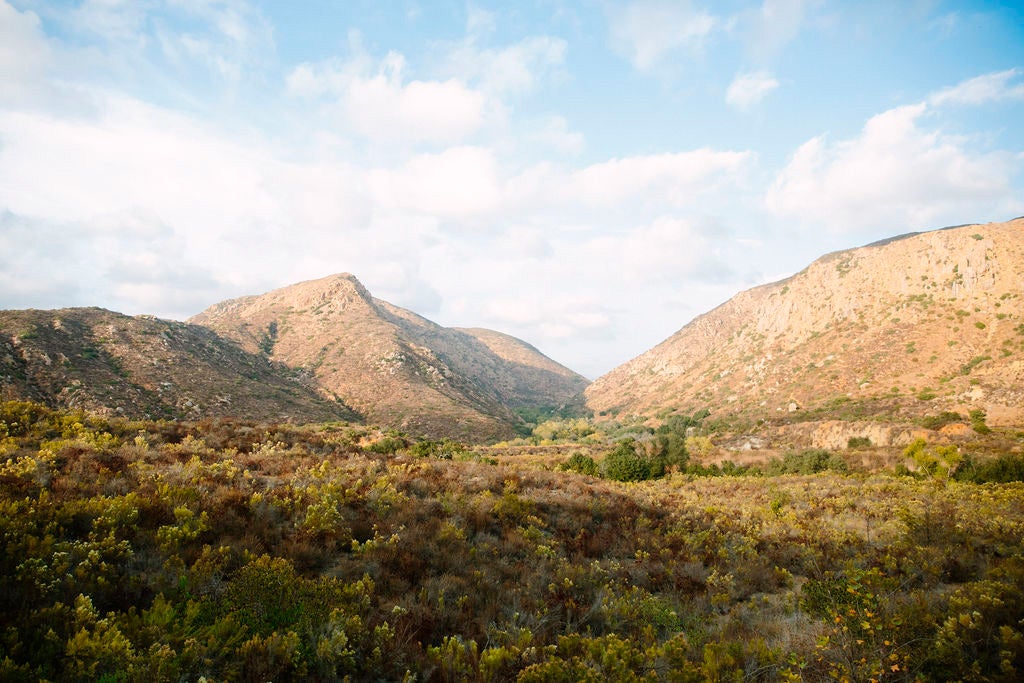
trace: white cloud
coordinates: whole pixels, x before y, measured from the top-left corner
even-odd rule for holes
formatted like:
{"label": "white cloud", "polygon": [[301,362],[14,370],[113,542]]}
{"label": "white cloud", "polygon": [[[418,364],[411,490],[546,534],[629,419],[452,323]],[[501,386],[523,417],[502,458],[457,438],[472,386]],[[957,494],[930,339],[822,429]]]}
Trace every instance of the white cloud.
{"label": "white cloud", "polygon": [[315,64],[305,63],[295,68],[287,78],[287,90],[294,95],[310,97],[333,96],[339,98],[348,123],[356,132],[373,140],[382,142],[395,141],[449,143],[462,141],[482,126],[487,112],[488,101],[484,94],[455,79],[442,81],[404,80],[405,58],[397,53],[389,53],[376,68],[376,73],[369,73],[371,62],[362,54],[357,54],[349,61],[332,60]]}
{"label": "white cloud", "polygon": [[764,62],[773,60],[783,48],[797,37],[805,20],[808,7],[814,0],[764,0],[759,12],[753,15],[752,28],[748,48],[757,62]]}
{"label": "white cloud", "polygon": [[571,155],[581,154],[585,147],[585,138],[581,133],[570,130],[568,123],[564,117],[558,116],[551,116],[531,127],[531,131],[526,135],[547,149],[544,151],[553,151]]}
{"label": "white cloud", "polygon": [[648,155],[620,158],[592,165],[570,174],[564,187],[553,188],[587,205],[602,206],[618,205],[630,201],[653,201],[670,205],[683,205],[726,178],[730,178],[741,172],[754,156],[749,152],[721,151],[705,148],[687,152]]}
{"label": "white cloud", "polygon": [[359,31],[351,30],[348,34],[348,46],[350,55],[347,59],[333,58],[317,62],[304,62],[293,68],[286,78],[286,91],[290,96],[316,98],[327,96],[341,97],[345,94],[351,82],[369,74],[376,68],[375,62],[364,49]]}
{"label": "white cloud", "polygon": [[[311,250],[326,258],[351,245],[338,245],[331,232],[367,222],[370,210],[360,174],[347,164],[283,160],[264,142],[233,138],[189,118],[125,98],[107,97],[99,120],[63,119],[29,113],[0,113],[0,130],[4,130],[4,144],[0,148],[0,209],[20,218],[23,224],[54,226],[50,232],[69,231],[63,239],[83,244],[106,244],[112,254],[121,249],[147,254],[156,244],[169,261],[181,261],[180,272],[205,271],[221,288],[242,283],[255,284],[290,272],[301,280],[300,255]],[[39,279],[78,277],[83,282],[114,283],[117,266],[95,275],[96,263],[112,263],[89,254],[67,258],[64,266]],[[131,300],[117,299],[129,310],[166,313],[166,297]],[[118,282],[118,292],[134,291],[142,298],[148,281]],[[176,292],[184,284],[168,269],[162,285]],[[224,292],[206,288],[206,304]],[[155,225],[168,232],[152,234]],[[196,312],[174,308],[175,314]]]}
{"label": "white cloud", "polygon": [[779,86],[778,82],[770,73],[762,71],[752,73],[738,74],[728,88],[726,95],[726,102],[739,109],[744,110],[758,103],[770,92]]}
{"label": "white cloud", "polygon": [[396,69],[367,79],[357,79],[351,83],[346,102],[349,119],[357,131],[375,140],[392,140],[398,138],[435,142],[450,142],[462,140],[475,131],[483,124],[485,99],[482,94],[453,79],[445,81],[412,81],[403,85],[400,78],[400,70]]}
{"label": "white cloud", "polygon": [[819,136],[801,145],[770,187],[766,196],[767,208],[778,215],[797,218],[827,229],[841,231],[873,226],[897,226],[900,231],[925,228],[948,222],[978,221],[1000,209],[1008,211],[1021,204],[1012,197],[1011,174],[1017,165],[1008,154],[973,152],[964,140],[921,128],[919,124],[928,107],[924,104],[899,107],[870,118],[858,138],[832,143]]}
{"label": "white cloud", "polygon": [[608,17],[613,47],[629,59],[636,68],[647,71],[655,68],[675,52],[682,49],[699,50],[718,24],[718,20],[707,12],[694,8],[692,3],[686,1],[654,0],[635,0],[621,7],[616,7],[611,10]]}
{"label": "white cloud", "polygon": [[503,234],[499,235],[495,243],[498,253],[519,259],[529,259],[536,260],[549,259],[553,254],[553,248],[544,231],[537,227],[527,226],[513,226]]}
{"label": "white cloud", "polygon": [[95,34],[105,41],[132,45],[143,48],[146,42],[146,35],[143,29],[146,22],[147,4],[133,0],[87,0],[66,15],[64,20],[77,31]]}
{"label": "white cloud", "polygon": [[597,237],[582,247],[587,258],[595,262],[608,264],[612,271],[625,281],[648,287],[660,282],[674,284],[686,281],[720,281],[732,277],[732,271],[716,253],[716,244],[721,242],[722,235],[710,236],[691,220],[663,216],[646,225],[642,225],[622,234]]}
{"label": "white cloud", "polygon": [[[166,78],[168,69],[177,75],[204,76],[220,87],[237,84],[272,59],[274,50],[273,29],[257,8],[244,0],[159,0],[144,2],[133,0],[86,0],[72,10],[52,11],[51,16],[84,44],[101,50],[87,56],[105,74],[134,72],[142,78]],[[165,61],[154,63],[153,58],[158,51]]]}
{"label": "white cloud", "polygon": [[0,0],[0,104],[31,98],[39,88],[43,86],[43,76],[51,58],[50,49],[42,32],[39,17],[30,11],[20,12],[3,0]]}
{"label": "white cloud", "polygon": [[534,335],[549,339],[565,339],[584,334],[600,334],[611,326],[612,322],[605,307],[593,296],[562,292],[550,292],[542,296],[534,295],[506,296],[489,301],[481,312],[500,327],[504,326],[531,331]]}
{"label": "white cloud", "polygon": [[182,244],[172,232],[141,215],[110,216],[108,225],[90,225],[80,222],[62,223],[7,213],[0,215],[0,307],[102,306],[126,313],[150,313],[157,309],[165,315],[186,316],[209,304],[211,295],[218,290],[209,270],[190,262]]}
{"label": "white cloud", "polygon": [[451,47],[443,61],[442,72],[456,77],[467,82],[477,83],[481,89],[497,96],[520,95],[534,90],[540,82],[551,80],[560,75],[567,51],[567,43],[562,39],[549,36],[533,36],[511,45],[499,48],[482,48],[478,46],[476,38],[472,36],[465,41]]}
{"label": "white cloud", "polygon": [[437,154],[425,154],[414,156],[399,169],[374,169],[367,174],[367,185],[375,203],[384,208],[405,210],[445,218],[469,218],[495,210],[502,200],[502,184],[497,161],[492,150],[479,147],[454,147]]}
{"label": "white cloud", "polygon": [[929,96],[928,103],[934,106],[939,106],[948,104],[977,105],[993,102],[1012,100],[1024,100],[1024,84],[1019,78],[1022,74],[1021,69],[1014,68],[1008,70],[986,74],[966,80],[954,86],[940,90]]}
{"label": "white cloud", "polygon": [[495,13],[483,9],[471,4],[467,6],[466,33],[472,36],[491,34],[497,26],[497,19]]}

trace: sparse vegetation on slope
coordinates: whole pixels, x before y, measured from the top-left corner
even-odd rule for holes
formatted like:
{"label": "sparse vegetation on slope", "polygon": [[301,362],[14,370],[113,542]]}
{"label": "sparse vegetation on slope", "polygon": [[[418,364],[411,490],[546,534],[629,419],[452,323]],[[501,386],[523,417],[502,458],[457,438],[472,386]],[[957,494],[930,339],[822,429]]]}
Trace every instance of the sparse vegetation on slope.
{"label": "sparse vegetation on slope", "polygon": [[300,422],[359,419],[342,401],[318,394],[302,374],[270,361],[258,352],[249,353],[202,327],[143,316],[133,317],[95,308],[49,310],[0,311],[0,400],[22,398],[43,402],[53,407],[82,409],[125,417],[188,419],[247,415],[250,419]]}
{"label": "sparse vegetation on slope", "polygon": [[945,412],[985,411],[992,424],[1024,424],[1024,365],[1018,358],[1020,339],[1019,281],[1024,270],[1024,218],[1005,223],[962,227],[915,234],[825,256],[787,280],[741,292],[717,309],[698,317],[661,344],[595,381],[587,390],[588,407],[599,417],[636,416],[657,420],[677,409],[691,410],[696,406],[709,406],[718,417],[777,426],[820,420],[870,420],[886,422]]}
{"label": "sparse vegetation on slope", "polygon": [[586,379],[556,363],[522,341],[490,330],[444,328],[414,313],[375,298],[352,275],[342,274],[282,288],[269,293],[218,303],[190,320],[234,340],[253,353],[262,352],[272,359],[307,375],[324,394],[341,396],[373,422],[421,435],[469,440],[508,438],[525,426],[516,411],[530,411],[543,405],[580,412]]}

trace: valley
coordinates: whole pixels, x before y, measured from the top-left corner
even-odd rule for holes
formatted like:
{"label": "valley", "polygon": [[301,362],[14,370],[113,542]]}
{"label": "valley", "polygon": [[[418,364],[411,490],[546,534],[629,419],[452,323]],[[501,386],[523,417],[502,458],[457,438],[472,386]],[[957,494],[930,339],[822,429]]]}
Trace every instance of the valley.
{"label": "valley", "polygon": [[1024,669],[1024,428],[1022,421],[1024,222],[1017,220],[906,236],[824,257],[785,281],[749,290],[685,326],[663,343],[591,384],[522,341],[492,330],[447,328],[374,297],[351,275],[341,274],[215,305],[185,323],[91,309],[0,312],[0,575],[4,582],[0,674],[2,680],[364,680],[867,681],[1016,680]]}

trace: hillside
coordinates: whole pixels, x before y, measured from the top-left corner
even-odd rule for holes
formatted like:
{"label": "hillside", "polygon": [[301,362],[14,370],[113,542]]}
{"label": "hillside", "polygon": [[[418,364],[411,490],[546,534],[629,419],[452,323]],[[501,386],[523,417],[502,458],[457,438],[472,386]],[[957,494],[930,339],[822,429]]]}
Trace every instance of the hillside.
{"label": "hillside", "polygon": [[502,438],[512,435],[519,421],[514,409],[531,406],[558,406],[578,401],[587,380],[550,360],[525,343],[495,332],[444,328],[416,314],[373,297],[354,276],[341,274],[278,289],[262,295],[245,297],[216,304],[190,320],[238,342],[246,351],[262,354],[306,374],[328,397],[341,397],[373,422],[392,426],[411,433],[453,437]]}
{"label": "hillside", "polygon": [[1024,424],[1024,218],[1002,223],[966,226],[909,235],[824,256],[791,278],[742,292],[723,305],[695,319],[659,345],[595,381],[586,392],[588,407],[599,413],[656,417],[708,407],[714,417],[748,421],[790,422],[826,418],[897,421],[945,411],[985,410],[991,424]]}
{"label": "hillside", "polygon": [[0,311],[0,399],[30,399],[56,407],[81,409],[109,415],[156,418],[189,419],[217,416],[244,416],[250,419],[298,422],[357,419],[353,412],[341,403],[321,398],[299,375],[256,354],[249,353],[202,327],[148,317],[132,317],[97,308],[49,310]]}

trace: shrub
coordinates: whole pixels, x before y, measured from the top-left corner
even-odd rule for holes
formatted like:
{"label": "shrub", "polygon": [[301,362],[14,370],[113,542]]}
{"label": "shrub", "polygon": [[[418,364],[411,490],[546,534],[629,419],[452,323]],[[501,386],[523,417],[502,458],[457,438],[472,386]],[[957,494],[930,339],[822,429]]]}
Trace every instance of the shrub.
{"label": "shrub", "polygon": [[858,436],[848,438],[847,447],[849,449],[869,448],[872,444],[869,437]]}
{"label": "shrub", "polygon": [[841,457],[825,449],[808,449],[798,453],[790,452],[785,454],[782,459],[775,458],[768,462],[764,469],[765,474],[771,476],[786,474],[814,474],[828,470],[839,472],[848,472],[848,465]]}
{"label": "shrub", "polygon": [[0,425],[4,425],[6,433],[12,436],[27,434],[31,426],[47,417],[51,414],[49,409],[39,404],[26,401],[7,401],[0,404]]}
{"label": "shrub", "polygon": [[365,449],[379,454],[390,455],[395,453],[407,447],[407,442],[402,437],[396,436],[385,436],[380,439],[368,445]]}
{"label": "shrub", "polygon": [[564,471],[570,471],[589,476],[599,476],[599,469],[595,460],[589,456],[578,452],[572,455],[568,460],[559,467]]}
{"label": "shrub", "polygon": [[983,362],[991,360],[991,356],[985,355],[977,356],[972,358],[960,368],[960,374],[965,376],[970,374],[973,369]]}
{"label": "shrub", "polygon": [[610,453],[606,456],[602,464],[603,472],[606,478],[621,482],[640,481],[651,478],[652,474],[650,462],[636,452],[636,441],[623,441]]}
{"label": "shrub", "polygon": [[446,460],[452,460],[453,457],[460,456],[466,452],[466,447],[460,443],[446,438],[438,441],[430,440],[424,440],[416,442],[409,447],[410,454],[419,457],[431,457]]}
{"label": "shrub", "polygon": [[978,483],[997,483],[1024,482],[1024,454],[1007,453],[981,463],[975,462],[971,459],[966,459],[960,471],[957,472],[956,479]]}
{"label": "shrub", "polygon": [[983,434],[987,434],[991,432],[985,421],[986,419],[986,414],[984,410],[978,409],[969,411],[969,417],[972,428],[976,433]]}
{"label": "shrub", "polygon": [[962,421],[964,416],[956,412],[948,411],[944,411],[936,415],[923,417],[920,421],[921,425],[928,429],[937,430],[946,425]]}
{"label": "shrub", "polygon": [[685,444],[687,453],[695,455],[700,458],[710,457],[716,449],[714,444],[709,437],[703,436],[691,436],[686,438]]}

